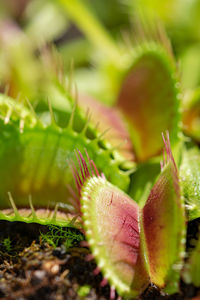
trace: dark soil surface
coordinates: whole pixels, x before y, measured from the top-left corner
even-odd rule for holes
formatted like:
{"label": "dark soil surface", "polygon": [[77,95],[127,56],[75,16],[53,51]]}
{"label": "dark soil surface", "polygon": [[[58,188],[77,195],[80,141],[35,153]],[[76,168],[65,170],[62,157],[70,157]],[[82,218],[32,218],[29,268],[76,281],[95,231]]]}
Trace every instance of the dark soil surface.
{"label": "dark soil surface", "polygon": [[[62,243],[57,247],[50,246],[41,239],[41,234],[48,231],[47,227],[36,224],[26,224],[18,222],[11,223],[2,220],[0,223],[0,299],[17,300],[40,300],[88,299],[109,299],[110,290],[109,286],[100,287],[100,283],[102,279],[101,274],[94,276],[93,271],[96,267],[94,261],[85,261],[89,251],[86,247],[81,247],[77,242],[73,247],[67,248]],[[186,285],[181,282],[180,293],[171,296],[163,295],[155,286],[150,286],[139,299],[147,300],[156,300],[163,299],[176,300],[187,299],[200,300],[200,291],[191,285]],[[198,231],[198,227],[194,222],[189,228],[188,236],[193,239]]]}

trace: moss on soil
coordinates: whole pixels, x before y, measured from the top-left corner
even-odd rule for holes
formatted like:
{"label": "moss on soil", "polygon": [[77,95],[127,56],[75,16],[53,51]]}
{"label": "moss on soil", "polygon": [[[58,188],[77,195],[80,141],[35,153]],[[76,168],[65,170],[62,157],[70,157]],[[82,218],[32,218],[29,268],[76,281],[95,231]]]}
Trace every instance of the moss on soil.
{"label": "moss on soil", "polygon": [[[96,267],[94,261],[87,262],[85,258],[89,253],[89,249],[80,247],[79,242],[83,239],[83,235],[75,229],[63,229],[60,231],[55,228],[49,228],[37,224],[11,223],[2,220],[0,223],[0,299],[12,300],[36,300],[40,299],[44,300],[85,299],[90,300],[97,299],[104,300],[109,299],[109,286],[100,287],[100,283],[102,279],[101,274],[94,276],[93,271]],[[181,288],[180,293],[170,296],[164,295],[154,286],[150,286],[139,299],[144,300],[158,300],[165,299],[174,300],[191,299],[200,294],[200,290],[191,285],[186,285],[181,282]],[[188,236],[190,240],[195,238],[198,226],[194,223],[189,225]],[[48,239],[53,237],[51,236],[55,229],[56,234],[51,245],[47,243]],[[65,238],[68,238],[68,243]]]}

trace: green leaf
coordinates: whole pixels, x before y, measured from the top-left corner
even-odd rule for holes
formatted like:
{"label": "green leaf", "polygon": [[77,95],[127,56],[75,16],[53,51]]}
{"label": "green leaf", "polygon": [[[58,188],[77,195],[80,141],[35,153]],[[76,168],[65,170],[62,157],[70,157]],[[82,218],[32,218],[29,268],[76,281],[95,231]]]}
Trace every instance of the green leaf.
{"label": "green leaf", "polygon": [[148,197],[157,177],[160,173],[160,160],[159,162],[157,158],[150,160],[150,161],[138,164],[136,171],[131,175],[131,180],[128,195],[138,203],[140,207],[143,207]]}
{"label": "green leaf", "polygon": [[77,292],[80,297],[85,298],[89,293],[91,289],[92,288],[88,285],[82,285],[84,286],[80,286]]}
{"label": "green leaf", "polygon": [[[85,233],[92,252],[102,273],[112,286],[117,290],[120,295],[135,297],[148,283],[148,276],[144,269],[144,264],[143,257],[140,253],[139,212],[139,206],[127,195],[104,179],[100,177],[92,176],[83,186],[81,193],[81,208]],[[140,256],[140,261],[137,260]],[[141,273],[143,276],[141,279]],[[135,277],[138,277],[137,281]]]}
{"label": "green leaf", "polygon": [[191,144],[186,144],[185,148],[183,152],[183,156],[180,168],[180,182],[182,189],[184,198],[186,203],[186,207],[188,211],[190,221],[191,220],[200,217],[200,151],[198,147]]}
{"label": "green leaf", "polygon": [[166,287],[166,291],[170,293],[177,291],[180,269],[182,265],[182,262],[185,238],[185,226],[184,209],[180,193],[178,175],[175,163],[170,149],[169,138],[165,143],[167,156],[161,173],[150,194],[142,212],[142,225],[144,248],[148,262],[150,278],[153,283],[162,288]]}
{"label": "green leaf", "polygon": [[175,77],[175,69],[170,56],[162,47],[153,43],[150,43],[140,47],[137,52],[131,68],[124,77],[123,83],[118,97],[117,106],[123,111],[125,116],[128,121],[132,141],[136,156],[139,161],[143,161],[160,153],[162,148],[162,144],[161,133],[169,129],[172,143],[176,142],[178,129],[179,117],[178,111],[179,107],[177,84]]}
{"label": "green leaf", "polygon": [[142,245],[140,242],[140,210],[138,205],[126,194],[115,186],[109,183],[106,179],[104,175],[100,175],[96,166],[86,152],[89,163],[88,165],[79,150],[77,156],[79,166],[78,170],[73,164],[72,170],[74,175],[75,181],[80,197],[80,209],[83,222],[83,226],[84,232],[94,259],[95,259],[99,270],[111,285],[111,289],[117,290],[119,294],[129,298],[135,297],[142,292],[149,282],[149,277],[146,268],[146,263],[144,258]]}

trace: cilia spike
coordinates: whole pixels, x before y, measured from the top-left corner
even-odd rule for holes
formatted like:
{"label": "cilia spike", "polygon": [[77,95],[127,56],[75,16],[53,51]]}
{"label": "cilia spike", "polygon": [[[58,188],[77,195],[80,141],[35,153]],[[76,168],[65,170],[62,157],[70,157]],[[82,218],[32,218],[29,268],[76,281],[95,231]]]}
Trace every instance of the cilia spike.
{"label": "cilia spike", "polygon": [[[85,151],[89,164],[89,169],[86,162],[83,156],[79,150],[78,149],[75,153],[78,163],[80,172],[81,173],[79,176],[79,173],[75,165],[73,163],[72,167],[72,171],[76,184],[76,186],[80,194],[81,190],[81,189],[84,183],[89,177],[94,176],[98,177],[100,176],[97,168],[93,160],[90,159],[88,154],[86,150]],[[102,178],[104,178],[104,175],[102,175]]]}
{"label": "cilia spike", "polygon": [[[171,161],[172,161],[174,166],[177,172],[177,169],[176,165],[171,149],[169,134],[168,130],[167,132],[166,130],[166,140],[164,135],[162,132],[162,136],[165,147],[163,150],[163,164],[161,161],[161,169],[163,169],[163,168],[166,164],[167,163]],[[166,153],[166,160],[165,157],[165,151]]]}
{"label": "cilia spike", "polygon": [[[79,170],[73,164],[73,172],[77,189],[80,197],[80,209],[85,235],[92,253],[90,259],[95,259],[97,264],[97,271],[101,270],[104,277],[103,283],[108,281],[111,287],[110,298],[115,299],[115,289],[118,294],[127,298],[133,298],[143,291],[146,286],[151,282],[162,288],[167,285],[168,290],[173,290],[174,286],[169,286],[169,276],[173,276],[173,283],[179,276],[178,271],[173,269],[174,264],[181,264],[180,250],[183,248],[184,232],[184,213],[179,190],[178,179],[178,175],[174,159],[170,147],[169,134],[167,133],[165,138],[163,134],[163,137],[167,159],[162,165],[162,171],[149,195],[147,202],[142,209],[131,198],[118,188],[107,181],[104,175],[100,175],[95,165],[86,152],[88,164],[79,150],[76,151],[76,157],[78,162]],[[174,226],[178,222],[180,226]],[[170,251],[171,255],[167,255]]]}

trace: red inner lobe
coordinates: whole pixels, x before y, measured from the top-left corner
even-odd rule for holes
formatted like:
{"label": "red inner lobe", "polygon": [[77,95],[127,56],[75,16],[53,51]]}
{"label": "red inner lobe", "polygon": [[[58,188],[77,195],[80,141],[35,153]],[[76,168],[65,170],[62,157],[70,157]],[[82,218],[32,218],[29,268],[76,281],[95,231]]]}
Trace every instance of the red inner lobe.
{"label": "red inner lobe", "polygon": [[[116,235],[116,240],[122,243],[128,247],[133,248],[133,252],[136,253],[139,248],[139,230],[137,221],[130,215],[124,215],[124,219],[123,224],[122,224],[117,236]],[[134,250],[135,248],[135,252]],[[134,262],[136,262],[135,260]]]}
{"label": "red inner lobe", "polygon": [[99,237],[106,248],[107,258],[114,265],[116,272],[120,272],[122,276],[125,276],[126,280],[130,283],[132,282],[134,274],[134,267],[136,264],[138,257],[140,244],[139,223],[139,209],[136,203],[121,191],[112,186],[108,186],[104,187],[101,187],[96,196],[96,211],[98,218],[97,224],[99,233]]}

